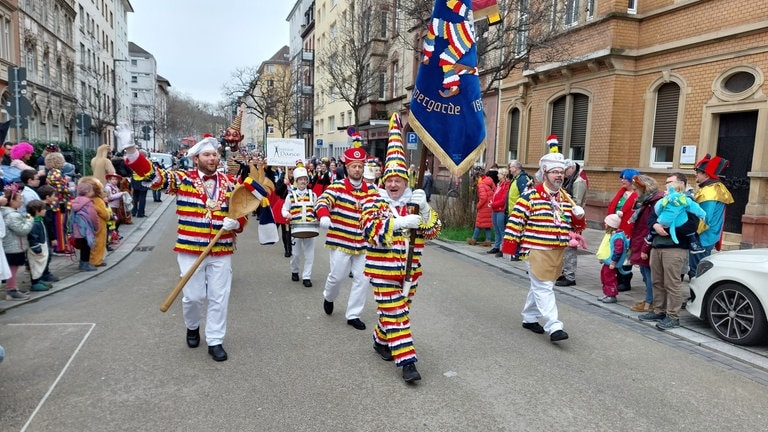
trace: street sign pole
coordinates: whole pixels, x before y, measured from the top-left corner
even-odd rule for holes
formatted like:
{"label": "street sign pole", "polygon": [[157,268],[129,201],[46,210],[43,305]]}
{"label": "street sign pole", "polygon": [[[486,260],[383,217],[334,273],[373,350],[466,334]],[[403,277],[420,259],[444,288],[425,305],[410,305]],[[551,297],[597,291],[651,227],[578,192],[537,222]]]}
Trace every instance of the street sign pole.
{"label": "street sign pole", "polygon": [[15,117],[16,140],[18,143],[21,139],[21,124],[20,101],[21,96],[20,91],[20,86],[18,73],[19,71],[18,67],[13,67],[14,77],[14,84],[15,82],[13,98],[14,97],[16,112],[14,113]]}

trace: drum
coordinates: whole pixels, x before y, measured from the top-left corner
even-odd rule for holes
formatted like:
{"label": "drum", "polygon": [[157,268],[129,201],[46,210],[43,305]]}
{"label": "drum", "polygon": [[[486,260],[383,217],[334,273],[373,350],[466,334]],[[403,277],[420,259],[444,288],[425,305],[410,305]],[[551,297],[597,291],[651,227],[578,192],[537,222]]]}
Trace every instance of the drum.
{"label": "drum", "polygon": [[295,223],[291,223],[290,227],[291,229],[291,236],[298,238],[309,238],[314,237],[319,235],[319,222],[299,222]]}

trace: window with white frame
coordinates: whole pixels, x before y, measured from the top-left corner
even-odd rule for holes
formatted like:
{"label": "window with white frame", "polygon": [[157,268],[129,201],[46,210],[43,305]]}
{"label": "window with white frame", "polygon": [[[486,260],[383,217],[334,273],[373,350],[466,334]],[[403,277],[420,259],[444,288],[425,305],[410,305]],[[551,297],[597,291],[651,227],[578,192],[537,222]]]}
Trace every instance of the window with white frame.
{"label": "window with white frame", "polygon": [[335,115],[334,117],[333,115],[328,117],[328,124],[329,132],[334,132],[336,129]]}
{"label": "window with white frame", "polygon": [[342,126],[346,126],[345,118],[345,114],[346,113],[342,112],[339,114],[340,118],[340,123]]}
{"label": "window with white frame", "polygon": [[379,72],[378,77],[378,99],[382,100],[386,98],[386,73],[382,72]]}
{"label": "window with white frame", "polygon": [[2,16],[0,19],[0,58],[7,60],[10,60],[11,56],[11,22],[9,16]]}
{"label": "window with white frame", "polygon": [[580,0],[565,0],[564,23],[565,26],[572,26],[577,24],[579,20],[579,8]]}
{"label": "window with white frame", "polygon": [[593,18],[594,16],[595,0],[587,0],[586,3],[586,16],[588,20]]}
{"label": "window with white frame", "polygon": [[508,153],[508,160],[513,160],[518,158],[519,150],[519,142],[520,128],[521,114],[519,108],[514,108],[509,112],[508,119],[509,146]]}
{"label": "window with white frame", "polygon": [[673,161],[675,146],[675,139],[677,132],[678,109],[680,101],[680,86],[672,81],[661,85],[656,92],[656,101],[654,119],[651,158],[651,163],[659,164],[671,164]]}
{"label": "window with white frame", "polygon": [[637,0],[628,0],[628,4],[627,13],[632,14],[636,14],[637,12]]}
{"label": "window with white frame", "polygon": [[515,53],[517,57],[526,55],[529,29],[529,0],[519,0],[518,26],[515,43]]}
{"label": "window with white frame", "polygon": [[400,93],[400,83],[399,62],[392,62],[392,80],[391,78],[392,85],[392,98],[397,97]]}

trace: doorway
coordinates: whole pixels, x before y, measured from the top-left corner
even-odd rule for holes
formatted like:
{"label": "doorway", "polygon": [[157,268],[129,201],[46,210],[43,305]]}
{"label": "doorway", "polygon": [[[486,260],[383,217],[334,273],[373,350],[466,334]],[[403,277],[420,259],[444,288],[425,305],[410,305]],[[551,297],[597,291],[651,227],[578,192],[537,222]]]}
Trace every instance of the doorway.
{"label": "doorway", "polygon": [[731,163],[722,173],[720,177],[724,184],[732,194],[734,202],[726,207],[726,212],[724,226],[724,231],[736,233],[742,233],[742,225],[741,218],[745,211],[749,196],[750,180],[747,174],[752,168],[758,114],[756,110],[746,112],[720,114],[717,148],[717,155],[726,159]]}

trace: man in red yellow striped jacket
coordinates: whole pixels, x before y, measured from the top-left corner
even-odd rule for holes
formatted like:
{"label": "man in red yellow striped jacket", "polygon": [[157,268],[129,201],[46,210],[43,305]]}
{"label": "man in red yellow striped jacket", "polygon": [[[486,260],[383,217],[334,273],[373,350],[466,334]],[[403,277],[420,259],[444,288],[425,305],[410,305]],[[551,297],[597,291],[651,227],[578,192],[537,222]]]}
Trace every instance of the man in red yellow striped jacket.
{"label": "man in red yellow striped jacket", "polygon": [[[575,204],[562,187],[565,173],[565,161],[562,153],[548,153],[540,159],[539,164],[543,181],[521,195],[509,215],[502,247],[502,254],[514,254],[520,246],[521,254],[527,252],[527,267],[531,284],[523,311],[523,328],[538,334],[549,333],[552,343],[567,339],[568,335],[563,329],[563,323],[559,320],[554,291],[555,280],[561,275],[565,250],[569,241],[569,231],[573,230],[579,232],[585,228],[584,210]],[[539,319],[543,319],[544,327],[539,323]]]}

